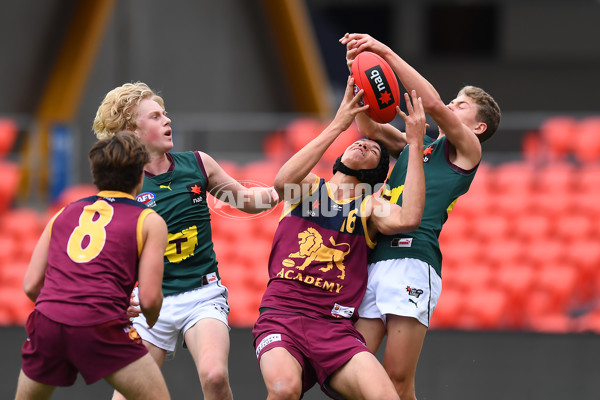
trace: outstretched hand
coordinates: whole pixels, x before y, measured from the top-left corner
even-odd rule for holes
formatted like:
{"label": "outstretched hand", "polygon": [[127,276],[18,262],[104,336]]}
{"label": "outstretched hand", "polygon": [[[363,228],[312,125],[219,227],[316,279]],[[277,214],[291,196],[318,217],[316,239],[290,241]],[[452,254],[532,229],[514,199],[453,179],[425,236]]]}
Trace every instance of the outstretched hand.
{"label": "outstretched hand", "polygon": [[412,89],[410,97],[408,92],[404,93],[405,102],[408,114],[404,113],[399,107],[396,107],[397,114],[400,115],[405,122],[406,127],[405,129],[408,143],[423,143],[424,136],[427,128],[426,117],[421,97],[417,97],[416,91]]}
{"label": "outstretched hand", "polygon": [[340,43],[346,46],[346,61],[349,69],[350,69],[354,60],[358,54],[364,51],[370,51],[377,54],[382,57],[389,48],[385,45],[367,34],[353,33],[346,33],[343,37],[339,39]]}
{"label": "outstretched hand", "polygon": [[332,123],[338,125],[341,131],[344,131],[350,127],[356,116],[361,112],[365,111],[370,107],[367,105],[362,105],[361,101],[364,90],[360,90],[354,95],[354,78],[349,75],[344,96]]}

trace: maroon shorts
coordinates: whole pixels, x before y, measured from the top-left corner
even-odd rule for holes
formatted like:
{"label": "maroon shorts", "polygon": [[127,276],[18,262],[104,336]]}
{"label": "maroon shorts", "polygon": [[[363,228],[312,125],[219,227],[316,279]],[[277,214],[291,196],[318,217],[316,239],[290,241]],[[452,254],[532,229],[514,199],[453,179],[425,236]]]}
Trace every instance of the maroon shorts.
{"label": "maroon shorts", "polygon": [[364,338],[355,328],[350,320],[344,319],[335,320],[331,319],[316,319],[299,314],[287,313],[274,310],[269,310],[262,313],[255,324],[253,329],[254,345],[258,361],[265,352],[276,347],[282,347],[292,354],[300,364],[303,370],[303,393],[307,392],[318,381],[324,393],[333,398],[340,398],[327,384],[328,378],[359,352],[369,351],[364,342]]}
{"label": "maroon shorts", "polygon": [[52,386],[70,386],[74,384],[79,371],[88,385],[99,380],[144,356],[148,352],[134,328],[130,324],[119,320],[110,321],[99,325],[86,327],[77,327],[61,324],[49,319],[39,311],[34,310],[29,317],[26,324],[26,329],[28,336],[22,348],[22,369],[26,376],[35,381]]}

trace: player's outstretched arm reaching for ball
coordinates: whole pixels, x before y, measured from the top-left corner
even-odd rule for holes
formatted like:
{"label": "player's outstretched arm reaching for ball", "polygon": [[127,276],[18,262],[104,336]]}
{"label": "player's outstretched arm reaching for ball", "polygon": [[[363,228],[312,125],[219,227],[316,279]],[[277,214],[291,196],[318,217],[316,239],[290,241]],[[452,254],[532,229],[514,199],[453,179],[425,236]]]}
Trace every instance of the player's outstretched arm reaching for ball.
{"label": "player's outstretched arm reaching for ball", "polygon": [[[315,175],[310,172],[320,160],[325,152],[338,136],[348,129],[354,120],[355,116],[368,109],[367,105],[361,107],[359,103],[363,92],[361,89],[355,96],[353,93],[354,79],[349,75],[344,96],[334,118],[330,124],[314,139],[290,158],[280,169],[275,178],[274,187],[278,194],[280,199],[284,199],[284,192],[286,184],[294,184],[295,186],[310,187],[315,179]],[[299,193],[293,193],[293,199],[285,198],[286,201],[293,201],[298,199],[302,195]]]}
{"label": "player's outstretched arm reaching for ball", "polygon": [[443,102],[433,85],[404,60],[387,46],[368,35],[354,33],[345,35],[339,41],[347,46],[347,59],[350,64],[359,52],[367,50],[377,53],[385,59],[392,67],[402,83],[407,90],[415,89],[423,99],[425,111],[433,118],[438,125],[440,132],[440,136],[445,135],[456,153],[452,160],[455,165],[468,170],[477,165],[481,159],[481,143],[487,140],[497,131],[501,114],[500,109],[494,99],[482,89],[472,86],[466,86],[461,89],[454,100],[447,105]]}
{"label": "player's outstretched arm reaching for ball", "polygon": [[[432,84],[387,46],[368,35],[353,33],[340,38],[340,43],[346,46],[346,61],[350,67],[359,53],[369,51],[379,55],[390,65],[406,90],[415,91],[422,99],[424,111],[432,117],[440,129],[437,138],[424,137],[424,150],[419,153],[426,178],[426,203],[421,224],[415,231],[400,235],[380,236],[377,245],[369,259],[369,286],[366,292],[373,294],[364,298],[359,309],[360,318],[355,325],[361,333],[372,352],[376,352],[387,334],[387,339],[383,364],[402,399],[416,399],[414,383],[418,360],[430,320],[441,293],[442,256],[438,238],[452,205],[467,193],[481,160],[481,144],[495,133],[500,120],[500,109],[492,97],[482,89],[472,86],[464,86],[450,103],[444,104]],[[392,202],[404,205],[406,184],[409,178],[405,168],[413,154],[413,142],[402,151],[388,178],[383,195]],[[378,124],[363,114],[356,119],[360,129],[366,136],[380,138],[390,147],[390,153],[402,150],[410,137],[390,125]],[[407,286],[420,288],[421,294],[416,298],[405,290]],[[412,302],[418,307],[403,307]],[[410,283],[408,280],[406,271],[410,271]]]}
{"label": "player's outstretched arm reaching for ball", "polygon": [[[424,145],[423,141],[426,128],[426,118],[421,98],[417,97],[417,93],[413,90],[410,97],[408,93],[404,94],[408,115],[396,106],[396,111],[406,123],[406,140],[409,145],[409,158],[403,195],[404,201],[401,207],[391,203],[375,195],[372,199],[374,209],[369,223],[375,230],[374,234],[379,233],[388,235],[415,230],[420,225],[425,203],[425,180],[422,157]],[[386,207],[388,211],[382,212]]]}

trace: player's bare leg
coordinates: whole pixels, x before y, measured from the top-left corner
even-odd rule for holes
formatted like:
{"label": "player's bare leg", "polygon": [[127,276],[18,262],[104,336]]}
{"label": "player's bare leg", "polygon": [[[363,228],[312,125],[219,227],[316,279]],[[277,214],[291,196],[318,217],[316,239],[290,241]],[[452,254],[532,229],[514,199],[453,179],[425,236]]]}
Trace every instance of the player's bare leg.
{"label": "player's bare leg", "polygon": [[169,400],[170,396],[164,378],[157,364],[150,354],[147,354],[130,364],[107,376],[106,381],[128,400]]}
{"label": "player's bare leg", "polygon": [[206,318],[199,321],[191,328],[186,331],[185,336],[185,342],[195,362],[202,388],[205,400],[231,400],[233,397],[229,382],[228,365],[229,352],[230,348],[229,331],[228,327],[222,322],[216,319],[210,318]]}
{"label": "player's bare leg", "polygon": [[381,344],[386,333],[386,328],[381,319],[377,318],[360,318],[355,324],[356,329],[363,335],[366,344],[370,351],[375,354]]}
{"label": "player's bare leg", "polygon": [[[144,340],[143,339],[143,343],[146,347],[150,355],[160,369],[164,363],[166,355],[166,351]],[[117,389],[113,393],[112,400],[127,400],[125,396],[123,396]]]}
{"label": "player's bare leg", "polygon": [[26,376],[22,370],[21,370],[19,375],[17,389],[16,393],[15,400],[44,400],[49,399],[53,392],[55,388],[55,386],[46,385],[35,381]]}
{"label": "player's bare leg", "polygon": [[417,365],[427,329],[424,325],[414,318],[389,315],[387,317],[387,341],[384,355],[383,364],[395,387],[402,400],[416,400],[415,391],[415,377]]}
{"label": "player's bare leg", "polygon": [[400,399],[392,383],[383,367],[374,355],[368,351],[364,351],[356,354],[343,366],[333,374],[328,384],[345,398],[352,399],[379,400],[398,400]]}
{"label": "player's bare leg", "polygon": [[260,368],[268,393],[267,400],[292,400],[300,398],[302,391],[302,368],[298,361],[283,347],[275,347],[265,352],[262,356],[260,362]]}

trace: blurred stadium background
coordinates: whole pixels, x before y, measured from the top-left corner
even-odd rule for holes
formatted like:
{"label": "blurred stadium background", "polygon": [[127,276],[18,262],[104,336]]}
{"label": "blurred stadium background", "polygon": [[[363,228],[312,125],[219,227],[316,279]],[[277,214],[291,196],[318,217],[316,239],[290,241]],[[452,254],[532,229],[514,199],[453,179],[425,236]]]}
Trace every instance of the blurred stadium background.
{"label": "blurred stadium background", "polygon": [[[93,191],[86,154],[95,139],[90,128],[97,108],[107,91],[126,82],[144,81],[164,97],[174,131],[175,151],[201,149],[216,158],[235,178],[271,184],[280,165],[321,130],[339,104],[347,75],[344,47],[336,41],[346,32],[366,32],[388,44],[428,78],[448,102],[465,83],[483,87],[495,97],[504,112],[498,134],[484,146],[483,162],[469,193],[458,201],[442,233],[444,289],[425,344],[417,376],[417,394],[420,399],[581,398],[597,398],[600,392],[596,377],[600,370],[592,355],[600,348],[600,155],[600,54],[596,40],[600,35],[600,2],[591,0],[471,0],[467,1],[319,0],[170,0],[24,0],[13,2],[2,3],[0,88],[0,327],[3,351],[15,362],[5,363],[0,398],[12,397],[19,368],[24,323],[33,306],[23,293],[22,279],[35,243],[50,215],[67,203]],[[252,349],[250,330],[267,280],[266,265],[280,210],[250,220],[214,201],[213,226],[215,247],[223,280],[230,290],[232,337],[232,385],[239,399],[266,397]],[[200,390],[191,360],[183,354],[165,368],[167,381],[186,378],[171,394],[178,399],[176,390]],[[360,134],[353,128],[334,145],[317,169],[328,177],[334,159]],[[80,387],[54,397],[86,394],[90,399],[110,396],[107,384],[99,389]],[[306,398],[323,398],[316,388]]]}

